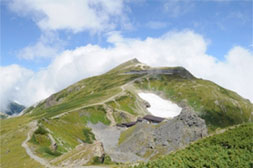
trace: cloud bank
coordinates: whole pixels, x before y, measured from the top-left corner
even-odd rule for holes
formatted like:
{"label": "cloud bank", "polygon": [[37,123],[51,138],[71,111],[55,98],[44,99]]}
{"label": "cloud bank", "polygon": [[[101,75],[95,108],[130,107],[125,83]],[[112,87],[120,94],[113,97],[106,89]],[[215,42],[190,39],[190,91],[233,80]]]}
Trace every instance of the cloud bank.
{"label": "cloud bank", "polygon": [[69,30],[75,33],[80,32],[85,30],[88,31],[97,32],[115,28],[116,27],[116,23],[123,22],[126,17],[124,14],[124,7],[123,9],[124,1],[122,0],[73,0],[34,0],[10,0],[8,3],[9,8],[13,11],[17,13],[22,16],[27,16],[32,18],[41,30],[64,30]]}
{"label": "cloud bank", "polygon": [[100,34],[114,30],[118,28],[128,30],[133,28],[128,18],[127,14],[129,11],[127,6],[128,0],[55,0],[10,0],[5,2],[10,10],[20,16],[32,19],[34,23],[38,26],[41,31],[41,36],[34,44],[30,44],[17,52],[18,57],[26,60],[43,59],[54,57],[62,51],[65,44],[64,40],[59,38],[58,32],[63,31],[70,33],[72,35],[81,32],[88,32],[91,34]]}
{"label": "cloud bank", "polygon": [[63,50],[65,43],[64,41],[59,38],[57,33],[49,32],[43,32],[40,37],[38,41],[35,44],[29,45],[22,49],[17,52],[17,56],[20,58],[28,60],[51,58],[56,56]]}
{"label": "cloud bank", "polygon": [[87,77],[100,74],[105,72],[123,62],[133,58],[136,58],[145,63],[152,66],[182,66],[186,68],[198,77],[214,81],[224,87],[235,91],[244,97],[250,99],[253,103],[253,80],[252,76],[253,68],[253,52],[239,46],[233,47],[227,54],[224,61],[217,60],[214,56],[207,54],[207,41],[201,35],[191,31],[181,31],[179,32],[169,32],[158,38],[147,38],[144,40],[124,38],[117,32],[110,33],[107,40],[113,45],[110,47],[104,48],[97,45],[88,45],[77,48],[73,50],[67,50],[55,57],[51,64],[38,72],[34,72],[16,65],[9,66],[0,68],[0,79],[4,80],[1,84],[1,109],[5,108],[7,100],[15,100],[27,106],[47,97],[52,94],[66,87],[71,84]]}

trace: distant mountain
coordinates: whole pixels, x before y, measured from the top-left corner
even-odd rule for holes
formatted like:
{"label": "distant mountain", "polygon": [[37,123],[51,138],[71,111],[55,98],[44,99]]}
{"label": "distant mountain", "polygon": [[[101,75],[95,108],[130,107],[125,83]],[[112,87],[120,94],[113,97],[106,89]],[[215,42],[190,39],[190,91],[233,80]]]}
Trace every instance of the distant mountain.
{"label": "distant mountain", "polygon": [[8,117],[8,115],[4,113],[0,112],[0,119],[4,119]]}
{"label": "distant mountain", "polygon": [[8,115],[13,115],[18,114],[25,109],[25,106],[22,105],[15,102],[10,102],[7,107],[7,108],[3,113],[7,114]]}
{"label": "distant mountain", "polygon": [[[253,121],[253,104],[236,93],[220,86],[210,81],[201,79],[196,77],[183,67],[151,67],[133,59],[118,66],[106,73],[96,76],[84,79],[54,94],[37,104],[26,109],[23,115],[15,118],[7,119],[2,121],[0,130],[1,134],[1,154],[2,160],[1,167],[35,167],[79,167],[87,165],[105,164],[118,167],[118,163],[126,164],[151,160],[168,153],[184,147],[197,140],[209,135],[213,135],[215,131]],[[167,118],[163,119],[152,116],[147,117],[148,114],[159,115],[163,112]],[[153,98],[144,100],[139,93],[148,93],[145,98]],[[156,111],[152,113],[151,109]]]}

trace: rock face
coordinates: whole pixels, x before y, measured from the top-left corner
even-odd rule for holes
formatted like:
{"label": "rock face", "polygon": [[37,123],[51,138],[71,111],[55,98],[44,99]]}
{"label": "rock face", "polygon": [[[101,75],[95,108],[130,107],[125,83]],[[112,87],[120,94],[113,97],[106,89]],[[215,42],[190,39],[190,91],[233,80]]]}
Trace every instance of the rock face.
{"label": "rock face", "polygon": [[155,145],[169,146],[177,147],[181,147],[190,143],[191,142],[196,140],[205,136],[207,136],[207,129],[205,123],[205,121],[197,116],[190,108],[184,108],[179,116],[178,116],[171,120],[169,120],[165,122],[160,126],[155,129],[154,128],[153,135],[155,139]]}
{"label": "rock face", "polygon": [[146,123],[148,122],[137,123],[137,125],[129,129],[133,129],[131,135],[124,140],[119,146],[119,151],[123,152],[136,154],[136,156],[141,157],[142,160],[147,160],[156,155],[157,153],[162,154],[166,154],[179,148],[183,147],[192,142],[207,135],[207,130],[206,125],[204,120],[197,116],[197,115],[191,108],[185,107],[182,111],[179,116],[169,120],[167,120],[157,125]]}
{"label": "rock face", "polygon": [[[105,152],[111,157],[112,161],[117,162],[123,163],[128,162],[146,161],[153,157],[153,156],[167,154],[177,149],[185,146],[191,142],[195,141],[200,138],[207,136],[207,130],[206,125],[204,120],[199,117],[192,109],[188,107],[184,107],[180,114],[176,117],[172,119],[164,121],[158,124],[150,123],[145,120],[139,122],[134,126],[127,129],[125,128],[114,127],[106,126],[100,123],[94,125],[90,123],[88,125],[92,130],[96,137],[98,141],[102,142]],[[119,140],[120,136],[125,133],[127,135],[123,141],[119,145]]]}
{"label": "rock face", "polygon": [[128,74],[142,74],[157,75],[161,74],[166,75],[177,75],[183,78],[189,79],[193,79],[194,77],[191,73],[184,68],[182,67],[174,67],[176,68],[162,69],[156,69],[140,70],[133,70],[125,73]]}

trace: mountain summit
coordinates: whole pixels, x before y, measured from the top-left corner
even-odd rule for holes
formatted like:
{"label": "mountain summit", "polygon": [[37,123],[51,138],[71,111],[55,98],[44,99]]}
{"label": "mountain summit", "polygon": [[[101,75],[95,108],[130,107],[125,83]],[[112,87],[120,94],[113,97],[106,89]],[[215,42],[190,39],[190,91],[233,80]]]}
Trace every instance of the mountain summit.
{"label": "mountain summit", "polygon": [[[212,82],[195,77],[189,71],[182,67],[170,67],[154,68],[133,59],[118,66],[104,74],[84,79],[52,95],[35,106],[31,106],[25,110],[23,115],[15,118],[1,120],[2,124],[1,131],[1,154],[2,160],[1,167],[19,167],[25,164],[31,167],[78,167],[100,163],[113,165],[117,163],[133,163],[139,161],[146,161],[186,146],[190,143],[208,135],[216,130],[251,121],[252,117],[253,106],[250,102],[234,92],[226,89]],[[21,158],[17,162],[16,158]]]}

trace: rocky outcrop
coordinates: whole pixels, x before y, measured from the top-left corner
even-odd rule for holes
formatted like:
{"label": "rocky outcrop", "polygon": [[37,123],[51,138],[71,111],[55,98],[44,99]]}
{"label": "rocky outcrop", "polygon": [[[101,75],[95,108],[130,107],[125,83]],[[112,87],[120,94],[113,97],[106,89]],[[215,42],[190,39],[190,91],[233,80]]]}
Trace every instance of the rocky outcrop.
{"label": "rocky outcrop", "polygon": [[54,95],[52,95],[46,99],[45,102],[44,106],[45,108],[49,108],[50,107],[58,104],[60,102],[57,101],[57,97]]}
{"label": "rocky outcrop", "polygon": [[[158,124],[153,123],[146,120],[142,120],[138,122],[133,126],[127,129],[123,128],[107,126],[101,123],[93,124],[89,123],[88,125],[92,130],[96,137],[96,139],[102,143],[106,154],[108,154],[113,162],[119,162],[123,163],[128,162],[146,161],[153,157],[153,156],[167,154],[173,151],[183,147],[192,142],[207,135],[207,130],[206,125],[204,120],[199,117],[192,109],[188,107],[184,107],[180,114],[172,119],[164,121]],[[125,139],[122,140],[121,134],[126,134]],[[121,136],[121,142],[119,140]]]}
{"label": "rocky outcrop", "polygon": [[122,152],[131,153],[135,154],[142,159],[147,160],[159,153],[159,155],[163,154],[167,154],[175,150],[185,146],[191,142],[195,141],[200,138],[207,136],[207,130],[206,125],[204,120],[199,117],[192,109],[187,107],[183,109],[179,116],[169,120],[167,120],[157,125],[153,124],[150,124],[146,122],[137,123],[134,127],[129,129],[133,129],[131,135],[125,139],[123,143],[120,144],[118,150]]}
{"label": "rocky outcrop", "polygon": [[154,129],[153,134],[155,141],[155,145],[157,145],[168,146],[169,148],[168,152],[174,148],[179,148],[190,143],[191,142],[196,140],[205,136],[207,136],[207,130],[206,125],[204,120],[198,117],[196,113],[194,112],[189,108],[184,108],[179,116],[178,116],[171,120],[169,120],[161,124],[161,125]]}
{"label": "rocky outcrop", "polygon": [[182,67],[175,67],[175,68],[159,69],[154,69],[156,68],[145,70],[132,70],[128,72],[125,73],[127,74],[141,74],[158,75],[176,75],[186,79],[191,79],[195,78],[191,73],[184,68]]}
{"label": "rocky outcrop", "polygon": [[94,124],[90,123],[88,123],[88,125],[92,130],[92,131],[95,135],[97,141],[101,142],[103,144],[104,152],[109,155],[113,162],[135,162],[143,159],[139,157],[137,155],[133,153],[129,150],[129,152],[123,152],[119,150],[118,146],[118,142],[120,135],[123,130],[126,130],[123,128],[113,127],[107,126],[101,123]]}

